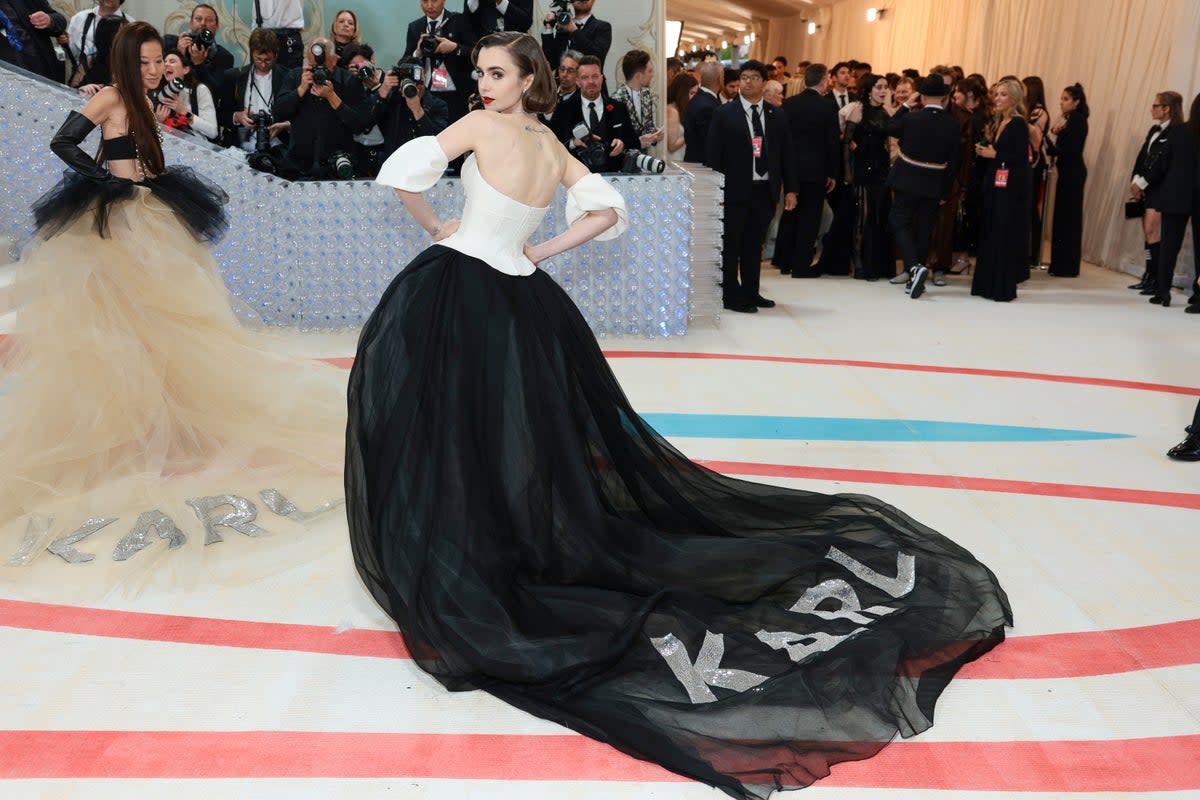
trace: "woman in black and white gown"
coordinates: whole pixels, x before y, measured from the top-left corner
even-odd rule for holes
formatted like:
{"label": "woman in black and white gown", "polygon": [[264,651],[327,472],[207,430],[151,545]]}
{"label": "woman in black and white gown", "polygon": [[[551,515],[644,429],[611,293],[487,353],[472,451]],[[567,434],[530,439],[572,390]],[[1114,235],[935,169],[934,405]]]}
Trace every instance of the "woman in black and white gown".
{"label": "woman in black and white gown", "polygon": [[[617,235],[625,226],[625,203],[611,185],[573,160],[535,116],[554,104],[550,71],[535,40],[512,32],[484,36],[474,53],[485,110],[473,112],[437,136],[413,140],[390,157],[377,180],[394,187],[436,242],[398,273],[363,330],[350,380],[346,483],[350,536],[358,571],[377,602],[395,619],[417,664],[451,690],[479,690],[743,799],[808,784],[828,774],[831,764],[872,756],[896,735],[915,735],[932,724],[935,701],[959,668],[1001,643],[1012,613],[995,576],[966,550],[879,500],[861,495],[829,495],[733,480],[694,464],[643,422],[627,400],[580,312],[538,262],[589,240]],[[462,173],[467,197],[461,220],[440,221],[419,193],[437,181],[448,162],[469,152]],[[567,230],[549,241],[528,244],[561,183],[567,189]]]}

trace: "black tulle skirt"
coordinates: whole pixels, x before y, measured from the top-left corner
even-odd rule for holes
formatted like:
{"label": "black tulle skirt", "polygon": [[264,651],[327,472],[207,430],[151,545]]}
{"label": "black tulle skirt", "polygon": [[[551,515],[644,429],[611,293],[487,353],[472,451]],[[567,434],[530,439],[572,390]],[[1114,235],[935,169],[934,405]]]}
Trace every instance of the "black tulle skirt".
{"label": "black tulle skirt", "polygon": [[932,724],[936,699],[960,667],[1001,643],[1012,612],[995,576],[969,552],[878,499],[859,495],[827,495],[735,480],[695,465],[643,422],[629,404],[578,309],[546,273],[512,277],[448,248],[433,245],[394,280],[363,330],[349,385],[346,487],[351,543],[359,573],[376,600],[396,620],[415,662],[451,690],[482,689],[520,708],[740,797],[763,798],[776,789],[802,787],[828,774],[831,764],[870,757],[896,735],[915,735]]}
{"label": "black tulle skirt", "polygon": [[66,229],[86,212],[95,214],[95,230],[103,239],[109,236],[109,211],[114,204],[132,199],[138,186],[143,186],[172,210],[197,239],[212,242],[217,240],[226,232],[228,225],[225,208],[229,198],[223,189],[186,166],[171,166],[158,176],[139,183],[124,179],[112,178],[102,181],[86,178],[71,170],[65,171],[63,179],[33,204],[32,208],[37,232],[44,238],[49,238]]}

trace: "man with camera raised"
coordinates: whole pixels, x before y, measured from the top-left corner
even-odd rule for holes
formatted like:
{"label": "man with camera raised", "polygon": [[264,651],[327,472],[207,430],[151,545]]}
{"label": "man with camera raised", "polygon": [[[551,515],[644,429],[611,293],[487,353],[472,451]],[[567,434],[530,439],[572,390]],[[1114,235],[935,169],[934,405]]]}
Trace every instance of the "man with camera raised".
{"label": "man with camera raised", "polygon": [[419,0],[423,16],[409,24],[405,51],[408,57],[418,60],[423,68],[423,79],[428,91],[444,101],[449,108],[451,124],[468,113],[468,99],[475,90],[470,55],[477,39],[468,16],[445,10],[446,0]]}
{"label": "man with camera raised", "polygon": [[586,56],[595,56],[599,61],[602,74],[606,57],[612,42],[612,25],[591,15],[595,0],[551,0],[551,12],[545,15],[543,22],[542,41],[543,50],[552,68],[557,68],[561,55],[567,50],[575,50]]}
{"label": "man with camera raised", "polygon": [[423,80],[423,68],[421,64],[405,60],[387,72],[378,91],[378,96],[382,102],[377,103],[376,122],[380,125],[384,138],[382,153],[384,159],[405,143],[421,136],[435,136],[449,126],[449,111],[444,101],[428,91]]}
{"label": "man with camera raised", "polygon": [[[223,78],[217,102],[217,120],[223,131],[222,143],[227,147],[239,147],[250,153],[263,152],[281,146],[277,136],[287,123],[275,123],[273,108],[277,97],[284,91],[287,71],[277,60],[279,43],[274,31],[260,27],[252,32],[249,41],[252,62],[244,67],[228,70]],[[266,148],[259,147],[263,136],[267,137],[265,141]],[[266,132],[258,132],[265,124]]]}
{"label": "man with camera raised", "polygon": [[337,65],[337,58],[332,42],[323,36],[312,40],[306,51],[304,67],[288,72],[284,92],[278,96],[274,104],[275,120],[291,122],[291,140],[286,155],[286,163],[280,172],[286,177],[301,176],[309,179],[348,178],[353,176],[354,135],[368,126],[371,122],[365,91],[359,79]]}
{"label": "man with camera raised", "polygon": [[476,36],[480,37],[498,31],[507,31],[528,32],[533,23],[533,0],[464,0],[464,12],[471,20]]}
{"label": "man with camera raised", "polygon": [[579,93],[566,102],[555,114],[550,127],[572,153],[593,172],[616,172],[621,170],[625,151],[639,148],[638,135],[623,104],[615,101],[603,94],[603,78],[599,58],[585,54],[580,60],[578,71]]}
{"label": "man with camera raised", "polygon": [[215,7],[201,2],[194,7],[189,23],[189,30],[177,36],[170,35],[164,36],[164,50],[168,52],[173,50],[189,59],[196,79],[208,85],[214,95],[218,93],[221,81],[227,71],[234,67],[233,55],[215,40],[219,26],[219,19]]}

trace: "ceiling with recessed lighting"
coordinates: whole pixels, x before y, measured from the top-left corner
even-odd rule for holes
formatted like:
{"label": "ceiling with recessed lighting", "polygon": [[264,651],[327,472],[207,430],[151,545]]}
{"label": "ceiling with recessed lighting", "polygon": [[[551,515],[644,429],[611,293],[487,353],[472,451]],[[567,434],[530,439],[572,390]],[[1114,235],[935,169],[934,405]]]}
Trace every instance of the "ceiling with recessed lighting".
{"label": "ceiling with recessed lighting", "polygon": [[794,17],[809,12],[815,14],[818,10],[835,4],[839,0],[666,0],[666,17],[672,20],[682,20],[684,24],[680,47],[689,50],[695,45],[702,46],[710,42],[717,44],[742,38],[770,19]]}

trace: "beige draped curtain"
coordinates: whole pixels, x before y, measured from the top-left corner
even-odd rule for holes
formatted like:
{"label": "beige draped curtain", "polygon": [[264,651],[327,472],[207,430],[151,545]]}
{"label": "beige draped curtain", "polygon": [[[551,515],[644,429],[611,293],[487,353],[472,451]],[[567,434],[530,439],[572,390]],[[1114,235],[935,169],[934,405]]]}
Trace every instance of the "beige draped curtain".
{"label": "beige draped curtain", "polygon": [[[1083,255],[1086,260],[1116,269],[1140,272],[1142,243],[1139,225],[1123,220],[1123,206],[1134,157],[1150,124],[1150,105],[1156,91],[1175,90],[1185,97],[1185,114],[1200,85],[1200,0],[845,0],[807,16],[821,25],[816,35],[808,35],[800,16],[771,20],[758,55],[769,58],[783,53],[794,63],[800,59],[830,63],[851,58],[869,62],[878,73],[913,67],[924,72],[938,63],[961,65],[968,73],[981,72],[991,82],[1005,74],[1041,76],[1047,88],[1047,105],[1057,119],[1060,89],[1077,81],[1085,87],[1091,112],[1085,157],[1089,170],[1084,209]],[[867,24],[866,9],[873,6],[886,9],[881,20]],[[1190,244],[1181,258],[1180,272],[1192,270]]]}

